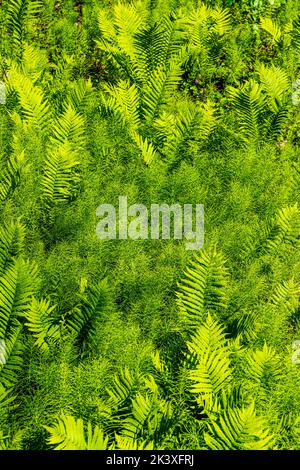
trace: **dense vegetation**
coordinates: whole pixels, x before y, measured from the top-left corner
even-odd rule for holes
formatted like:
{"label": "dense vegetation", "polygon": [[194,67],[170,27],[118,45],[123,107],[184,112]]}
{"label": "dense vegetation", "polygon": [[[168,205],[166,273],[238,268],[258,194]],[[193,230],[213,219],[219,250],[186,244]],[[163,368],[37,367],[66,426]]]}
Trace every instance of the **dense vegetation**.
{"label": "dense vegetation", "polygon": [[[300,4],[298,0],[225,0],[221,1],[165,0],[118,1],[100,0],[1,0],[0,5],[0,79],[6,84],[6,103],[0,104],[0,355],[0,449],[300,449],[300,392],[296,342],[300,337],[300,154]],[[129,203],[205,204],[205,244],[196,254],[186,250],[183,240],[99,240],[96,235],[96,207],[101,203],[117,204],[119,195],[127,195]]]}

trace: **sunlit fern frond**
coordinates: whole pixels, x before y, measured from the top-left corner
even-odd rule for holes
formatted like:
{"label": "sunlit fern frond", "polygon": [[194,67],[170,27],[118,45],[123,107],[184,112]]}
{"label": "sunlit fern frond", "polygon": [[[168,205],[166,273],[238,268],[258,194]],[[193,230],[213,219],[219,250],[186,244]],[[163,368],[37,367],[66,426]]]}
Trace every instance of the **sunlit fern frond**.
{"label": "sunlit fern frond", "polygon": [[211,17],[213,21],[213,32],[219,34],[217,35],[221,35],[225,34],[230,31],[231,27],[231,18],[230,11],[227,9],[216,8],[216,9],[211,10]]}
{"label": "sunlit fern frond", "polygon": [[291,315],[297,311],[299,307],[300,286],[294,279],[290,279],[282,283],[276,284],[274,291],[270,300],[272,304],[279,308],[284,309],[287,313]]}
{"label": "sunlit fern frond", "polygon": [[51,306],[49,301],[45,300],[38,301],[34,297],[29,308],[24,315],[26,319],[25,324],[36,340],[35,345],[43,351],[47,351],[49,348],[48,344],[49,340],[57,341],[60,337],[60,333],[58,324],[55,324],[55,317],[53,316],[53,312],[56,306]]}
{"label": "sunlit fern frond", "polygon": [[47,130],[51,119],[51,108],[41,89],[34,84],[32,80],[23,74],[17,66],[13,64],[10,68],[9,73],[9,87],[15,90],[19,96],[20,104],[22,108],[22,115],[24,119],[30,126],[34,126],[38,128],[43,132]]}
{"label": "sunlit fern frond", "polygon": [[190,391],[197,396],[198,402],[205,406],[206,409],[210,409],[217,396],[228,387],[232,380],[232,371],[230,357],[230,344],[223,329],[218,322],[208,315],[206,322],[201,325],[187,344],[188,352],[186,359],[186,365],[189,369],[189,377],[191,382]]}
{"label": "sunlit fern frond", "polygon": [[258,67],[258,71],[260,82],[267,94],[268,98],[268,103],[271,110],[275,113],[279,111],[280,106],[282,102],[283,97],[290,87],[288,78],[286,72],[280,68],[275,66],[268,67],[263,64]]}
{"label": "sunlit fern frond", "polygon": [[23,73],[35,84],[41,77],[45,69],[47,68],[48,64],[47,54],[45,50],[40,49],[36,47],[31,44],[24,44],[23,48],[23,52],[21,65]]}
{"label": "sunlit fern frond", "polygon": [[202,105],[200,113],[201,117],[201,118],[199,126],[199,136],[201,140],[206,140],[211,134],[217,125],[219,120],[216,112],[216,108],[214,103],[210,101],[207,102]]}
{"label": "sunlit fern frond", "polygon": [[256,415],[255,406],[252,404],[245,408],[229,408],[222,413],[217,421],[212,420],[208,422],[208,433],[204,434],[205,441],[209,449],[214,450],[263,450],[274,449],[274,444],[275,438],[270,431],[267,426],[264,419]]}
{"label": "sunlit fern frond", "polygon": [[144,3],[139,1],[134,4],[127,4],[119,3],[115,5],[114,10],[114,17],[113,19],[115,27],[118,33],[118,44],[121,50],[127,55],[131,58],[133,58],[135,53],[134,42],[134,35],[140,31],[145,28],[148,12]]}
{"label": "sunlit fern frond", "polygon": [[117,85],[113,86],[104,87],[109,96],[104,96],[104,103],[106,107],[114,113],[117,118],[121,121],[124,126],[129,126],[129,128],[133,130],[137,129],[140,124],[140,120],[139,109],[140,105],[139,98],[139,94],[137,88],[135,84],[131,85],[126,81],[120,81]]}
{"label": "sunlit fern frond", "polygon": [[113,380],[111,386],[107,390],[109,397],[110,402],[114,408],[120,408],[126,403],[128,404],[135,395],[137,391],[139,382],[138,377],[134,374],[126,367],[117,374],[116,374]]}
{"label": "sunlit fern frond", "polygon": [[265,343],[262,349],[251,350],[247,351],[246,358],[246,372],[250,379],[252,384],[253,381],[260,383],[263,386],[269,387],[270,377],[272,377],[272,382],[277,379],[282,375],[281,358],[272,347],[270,347]]}
{"label": "sunlit fern frond", "polygon": [[36,265],[17,258],[12,265],[7,268],[0,278],[0,338],[5,338],[8,331],[10,331],[14,325],[18,324],[18,317],[22,317],[29,307],[32,297],[35,293],[37,274],[37,269]]}
{"label": "sunlit fern frond", "polygon": [[199,8],[191,11],[188,17],[188,29],[187,33],[189,38],[189,40],[192,46],[201,47],[204,41],[208,34],[208,22],[211,16],[211,9],[202,3]]}
{"label": "sunlit fern frond", "polygon": [[274,21],[271,18],[263,17],[260,20],[260,27],[265,31],[270,34],[270,35],[275,43],[278,43],[281,39],[283,33],[281,27]]}
{"label": "sunlit fern frond", "polygon": [[86,80],[81,78],[76,81],[72,82],[69,87],[68,96],[64,105],[65,111],[71,106],[78,112],[83,112],[88,104],[92,100],[93,94],[93,87],[92,83],[90,79]]}
{"label": "sunlit fern frond", "polygon": [[165,434],[169,432],[173,424],[174,426],[173,408],[170,402],[156,396],[138,393],[132,401],[130,414],[121,424],[122,428],[121,435],[134,441],[140,441],[144,445],[150,445],[154,442],[155,448],[162,444]]}
{"label": "sunlit fern frond", "polygon": [[282,247],[286,245],[291,245],[298,246],[300,237],[300,212],[297,203],[292,206],[288,206],[280,209],[271,226],[270,227],[266,243],[266,249],[269,251],[275,251]]}
{"label": "sunlit fern frond", "polygon": [[167,71],[162,67],[157,69],[154,73],[147,86],[144,88],[142,101],[143,107],[143,115],[148,122],[152,122],[157,117],[162,106],[167,103],[170,97],[175,90],[180,80],[181,72],[180,66],[176,61],[171,63],[170,62],[170,67]]}
{"label": "sunlit fern frond", "polygon": [[[187,342],[187,346],[189,353],[190,357],[195,357],[198,362],[207,352],[216,351],[220,351],[220,350],[228,355],[229,347],[229,343],[225,333],[224,327],[219,324],[209,313],[206,320],[201,326],[199,326],[196,330],[194,334],[191,339]],[[191,363],[193,360],[191,358]]]}
{"label": "sunlit fern frond", "polygon": [[148,137],[144,138],[137,132],[133,131],[131,135],[137,146],[141,152],[142,157],[144,161],[147,165],[149,165],[155,160],[157,156],[157,152],[154,146],[147,138]]}
{"label": "sunlit fern frond", "polygon": [[17,154],[13,153],[10,157],[7,162],[7,166],[2,175],[2,180],[0,183],[0,202],[4,201],[10,197],[15,190],[18,185],[20,181],[21,173],[26,166],[26,160],[25,155],[23,150],[21,153]]}
{"label": "sunlit fern frond", "polygon": [[83,117],[69,104],[61,116],[53,123],[52,130],[52,135],[50,141],[52,146],[57,146],[62,145],[67,142],[69,143],[74,151],[80,151],[84,145],[85,139],[85,122]]}
{"label": "sunlit fern frond", "polygon": [[97,426],[93,428],[90,422],[85,426],[82,419],[77,419],[69,415],[62,415],[57,419],[56,423],[51,426],[43,426],[49,432],[50,436],[47,441],[51,446],[55,446],[53,450],[106,450],[108,445],[108,439],[104,434],[102,430]]}

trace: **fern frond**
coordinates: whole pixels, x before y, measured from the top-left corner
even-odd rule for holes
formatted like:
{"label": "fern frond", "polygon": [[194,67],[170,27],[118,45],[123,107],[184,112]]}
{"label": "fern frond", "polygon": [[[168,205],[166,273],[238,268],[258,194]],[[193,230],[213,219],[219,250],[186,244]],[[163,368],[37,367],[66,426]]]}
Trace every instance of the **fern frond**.
{"label": "fern frond", "polygon": [[33,81],[22,73],[20,71],[18,67],[13,64],[10,69],[9,74],[9,86],[14,89],[15,89],[18,94],[20,100],[20,104],[23,110],[23,115],[26,122],[30,125],[38,127],[43,132],[48,128],[51,118],[51,109],[49,104],[42,91],[38,86],[34,85]]}
{"label": "fern frond", "polygon": [[37,268],[35,264],[31,264],[20,259],[16,259],[12,265],[8,267],[0,278],[0,338],[6,338],[7,331],[10,331],[11,326],[18,323],[17,317],[23,316],[29,307],[33,295],[35,291],[35,284],[37,277]]}
{"label": "fern frond", "polygon": [[281,283],[276,286],[273,294],[271,298],[271,302],[276,306],[285,310],[288,314],[292,315],[297,311],[299,307],[300,285],[293,280],[295,279],[291,279],[287,281],[282,283]]}
{"label": "fern frond", "polygon": [[74,309],[71,316],[67,320],[67,327],[75,336],[81,348],[86,349],[87,347],[91,348],[95,340],[97,332],[97,327],[101,321],[104,312],[107,307],[108,299],[108,293],[107,282],[104,280],[98,284],[89,286],[83,294],[79,296],[80,298],[80,305]]}
{"label": "fern frond", "polygon": [[2,276],[5,269],[12,265],[15,257],[19,255],[23,249],[25,236],[25,227],[19,220],[15,222],[12,221],[0,227],[0,276]]}
{"label": "fern frond", "polygon": [[123,124],[125,126],[129,126],[133,130],[137,129],[140,125],[139,106],[140,106],[139,99],[139,94],[137,88],[135,84],[131,85],[126,81],[121,81],[115,86],[106,86],[105,88],[109,95],[109,98],[104,97],[104,102],[107,108],[110,109]]}
{"label": "fern frond", "polygon": [[221,352],[213,351],[214,352],[203,354],[197,367],[189,372],[189,377],[192,383],[190,390],[193,393],[198,395],[199,402],[204,405],[206,409],[210,409],[213,402],[213,398],[221,392],[225,388],[228,386],[232,379],[232,371],[229,358]]}
{"label": "fern frond", "polygon": [[291,245],[298,246],[300,237],[300,212],[297,203],[295,205],[282,208],[278,213],[270,229],[266,243],[267,250],[274,251],[278,249],[286,244]]}
{"label": "fern frond", "polygon": [[174,422],[173,413],[173,408],[171,403],[154,395],[150,396],[138,393],[132,401],[131,412],[129,416],[122,422],[122,435],[135,441],[141,441],[144,445],[154,443],[157,447],[161,444],[166,433],[166,432],[170,432],[170,428]]}
{"label": "fern frond", "polygon": [[122,51],[131,58],[133,58],[135,54],[134,41],[134,35],[143,29],[146,25],[146,21],[148,13],[143,2],[138,2],[134,4],[126,4],[118,3],[114,8],[114,19],[113,19],[115,27],[118,32],[118,44]]}
{"label": "fern frond", "polygon": [[16,48],[20,49],[22,45],[26,31],[27,24],[35,18],[41,11],[43,7],[43,4],[41,0],[10,0],[7,11],[7,26],[10,33],[12,37],[12,41],[15,47]]}
{"label": "fern frond", "polygon": [[157,69],[150,80],[147,87],[144,88],[143,97],[143,114],[148,122],[152,122],[158,115],[160,108],[165,104],[166,104],[172,94],[175,90],[180,80],[181,73],[180,65],[174,61],[170,63],[169,71],[165,71],[162,67]]}
{"label": "fern frond", "polygon": [[47,55],[46,51],[39,49],[31,44],[24,44],[23,48],[22,63],[22,72],[35,84],[41,77],[48,64]]}
{"label": "fern frond", "polygon": [[62,115],[57,119],[52,128],[52,136],[50,140],[52,146],[61,145],[68,141],[71,146],[72,150],[76,151],[80,151],[84,145],[85,139],[84,135],[85,131],[85,124],[84,119],[81,115],[77,113],[73,107],[69,104]]}
{"label": "fern frond", "polygon": [[230,408],[222,413],[218,421],[213,421],[208,422],[209,433],[204,434],[205,441],[209,448],[213,450],[265,450],[273,448],[275,438],[268,429],[263,418],[257,416],[255,410],[254,403],[247,408]]}
{"label": "fern frond", "polygon": [[187,342],[187,347],[190,355],[195,357],[198,362],[201,360],[202,356],[209,352],[214,351],[222,351],[224,355],[228,355],[229,348],[229,344],[225,334],[224,329],[209,313],[206,320],[202,325],[198,327],[194,335],[192,336],[191,340]]}
{"label": "fern frond", "polygon": [[45,352],[49,349],[48,340],[53,340],[57,341],[60,337],[60,333],[58,325],[54,323],[53,315],[52,314],[55,306],[51,307],[49,302],[45,300],[40,301],[33,299],[31,304],[29,308],[25,313],[25,317],[27,321],[25,324],[32,333],[36,340],[35,345]]}
{"label": "fern frond", "polygon": [[78,169],[80,163],[78,160],[78,154],[72,150],[68,140],[66,142],[48,154],[45,164],[44,173],[41,184],[43,192],[42,197],[45,204],[49,208],[56,204],[68,201],[76,192],[79,180]]}
{"label": "fern frond", "polygon": [[269,385],[267,383],[270,379],[270,375],[272,375],[272,379],[277,379],[281,376],[282,372],[280,365],[280,358],[272,347],[268,347],[266,343],[265,343],[262,349],[251,350],[246,354],[247,372],[252,382],[254,381],[258,382],[262,385]]}
{"label": "fern frond", "polygon": [[132,131],[131,135],[137,146],[140,150],[144,161],[147,165],[151,165],[152,161],[156,159],[157,153],[155,148],[151,142],[146,138],[143,138],[138,132]]}
{"label": "fern frond", "polygon": [[195,394],[199,395],[198,400],[205,405],[205,409],[210,409],[213,402],[221,391],[223,391],[228,386],[232,379],[232,373],[230,363],[230,354],[229,343],[222,327],[209,314],[206,321],[197,329],[195,334],[187,344],[188,352],[186,359],[186,366],[193,369],[189,371],[189,377],[192,382],[190,391]]}
{"label": "fern frond", "polygon": [[270,18],[266,18],[262,17],[260,20],[260,25],[262,29],[271,35],[275,43],[279,42],[281,38],[283,33],[281,27],[277,24]]}
{"label": "fern frond", "polygon": [[229,31],[231,26],[230,23],[231,18],[229,10],[225,9],[216,8],[216,9],[211,10],[211,17],[213,21],[213,32],[218,34],[219,35],[223,35]]}
{"label": "fern frond", "polygon": [[21,328],[20,326],[15,328],[11,333],[7,335],[3,341],[4,347],[4,354],[1,354],[0,367],[0,385],[6,388],[13,387],[18,382],[20,370],[21,370],[23,362],[23,355],[24,347],[20,338]]}
{"label": "fern frond", "polygon": [[9,158],[7,163],[7,167],[3,173],[2,177],[2,181],[0,183],[0,202],[5,201],[14,191],[18,185],[20,181],[21,172],[26,166],[26,161],[24,151],[18,154],[14,154]]}
{"label": "fern frond", "polygon": [[96,425],[93,431],[91,423],[87,423],[87,429],[85,430],[84,424],[82,419],[76,419],[72,416],[66,415],[62,415],[53,426],[43,426],[50,434],[48,441],[49,444],[55,446],[54,450],[107,450],[108,438],[104,436],[103,431]]}
{"label": "fern frond", "polygon": [[76,111],[81,112],[83,111],[91,99],[93,91],[93,87],[92,83],[90,79],[86,80],[80,79],[76,81],[71,83],[70,86],[68,96],[65,104],[63,105],[66,111],[69,107],[69,106],[73,107]]}
{"label": "fern frond", "polygon": [[208,251],[204,251],[194,257],[186,271],[185,277],[179,285],[180,291],[177,295],[177,300],[181,316],[189,329],[193,329],[201,324],[206,311],[217,312],[226,308],[227,300],[227,292],[228,275],[224,257],[213,248]]}
{"label": "fern frond", "polygon": [[262,85],[268,96],[268,103],[271,110],[275,113],[279,111],[279,108],[282,103],[282,99],[284,95],[289,89],[289,81],[286,72],[278,67],[274,66],[268,67],[262,64],[258,69],[259,78]]}
{"label": "fern frond", "polygon": [[135,394],[137,390],[137,378],[126,366],[119,374],[115,375],[112,385],[107,391],[108,395],[109,395],[109,399],[112,404],[114,408],[119,408],[125,403],[129,401]]}
{"label": "fern frond", "polygon": [[246,138],[256,140],[259,138],[264,120],[264,114],[266,111],[266,96],[264,95],[262,86],[251,79],[239,89],[229,88],[229,94],[239,119],[239,124],[242,131]]}

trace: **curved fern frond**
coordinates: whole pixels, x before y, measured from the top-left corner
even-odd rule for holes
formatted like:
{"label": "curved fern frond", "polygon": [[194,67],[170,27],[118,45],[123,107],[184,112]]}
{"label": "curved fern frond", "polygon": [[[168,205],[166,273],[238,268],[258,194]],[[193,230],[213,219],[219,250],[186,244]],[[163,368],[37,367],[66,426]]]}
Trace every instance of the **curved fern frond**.
{"label": "curved fern frond", "polygon": [[115,375],[112,385],[107,391],[109,396],[109,400],[114,408],[119,408],[130,401],[135,395],[137,390],[138,379],[126,366],[119,374]]}
{"label": "curved fern frond", "polygon": [[118,44],[122,51],[130,57],[132,58],[135,54],[134,43],[134,35],[144,28],[146,25],[146,21],[148,14],[147,10],[143,2],[137,2],[134,4],[126,4],[118,3],[114,8],[114,17],[113,19],[115,27],[118,33]]}
{"label": "curved fern frond", "polygon": [[141,441],[145,445],[151,445],[153,442],[156,447],[161,445],[165,435],[174,423],[173,412],[173,408],[170,402],[157,397],[153,395],[151,396],[145,395],[138,393],[132,402],[130,415],[122,422],[122,433],[125,437],[137,442]]}
{"label": "curved fern frond", "polygon": [[274,42],[277,43],[280,41],[283,33],[281,27],[277,24],[270,18],[266,18],[262,17],[260,20],[260,25],[263,30],[270,34]]}
{"label": "curved fern frond", "polygon": [[62,415],[53,426],[43,426],[50,434],[48,441],[49,444],[55,446],[53,450],[107,450],[108,438],[104,436],[103,431],[97,426],[93,429],[90,422],[87,423],[86,430],[82,419],[76,419],[72,416],[66,415]]}
{"label": "curved fern frond", "polygon": [[276,286],[273,294],[270,300],[275,306],[282,309],[291,315],[297,311],[299,307],[300,285],[292,279],[288,280],[288,281],[281,283]]}
{"label": "curved fern frond", "polygon": [[217,351],[222,351],[223,353],[228,355],[229,348],[229,344],[223,327],[209,314],[208,315],[206,321],[200,326],[197,329],[191,340],[187,342],[187,347],[190,355],[195,357],[198,362],[199,362],[203,355],[204,355],[208,352]]}
{"label": "curved fern frond", "polygon": [[229,344],[222,327],[209,315],[205,323],[198,328],[195,334],[187,344],[189,352],[187,356],[187,367],[194,367],[189,372],[189,377],[192,382],[191,392],[199,395],[198,399],[204,404],[206,409],[210,409],[214,400],[222,390],[223,392],[232,380],[232,371],[230,363],[230,353]]}
{"label": "curved fern frond", "polygon": [[32,44],[24,44],[23,49],[22,62],[21,67],[22,65],[22,72],[35,84],[41,77],[48,64],[47,54],[46,51],[33,46]]}
{"label": "curved fern frond", "polygon": [[282,372],[281,368],[280,359],[276,352],[272,347],[268,347],[266,343],[265,343],[262,349],[250,350],[246,355],[246,362],[247,366],[246,371],[249,376],[251,380],[251,389],[253,385],[253,381],[260,383],[262,386],[269,387],[270,377],[272,377],[272,380],[277,379],[281,376]]}
{"label": "curved fern frond", "polygon": [[267,427],[263,418],[257,416],[255,410],[254,404],[246,408],[230,408],[222,413],[218,421],[210,421],[207,425],[210,432],[204,434],[205,441],[209,448],[213,450],[262,450],[273,449],[275,439]]}
{"label": "curved fern frond", "polygon": [[40,301],[33,299],[31,304],[25,315],[27,321],[25,324],[32,333],[36,340],[35,345],[41,349],[41,350],[46,351],[49,349],[48,342],[50,339],[55,341],[59,340],[60,336],[59,326],[54,323],[53,312],[55,306],[51,307],[49,302],[45,300]]}
{"label": "curved fern frond", "polygon": [[18,154],[14,154],[8,159],[7,163],[7,167],[3,173],[2,177],[2,181],[0,183],[0,201],[4,201],[14,192],[20,181],[21,173],[25,166],[26,168],[26,161],[24,151]]}
{"label": "curved fern frond", "polygon": [[77,112],[82,112],[91,100],[93,93],[93,87],[91,79],[86,80],[80,79],[71,83],[70,86],[68,96],[66,101],[64,105],[65,110],[69,108],[69,106],[73,107]]}
{"label": "curved fern frond", "polygon": [[267,67],[262,64],[258,69],[259,78],[262,85],[268,96],[268,103],[271,110],[275,113],[277,113],[282,103],[282,99],[284,95],[289,89],[289,81],[286,72],[278,67],[273,66],[271,67]]}
{"label": "curved fern frond", "polygon": [[291,245],[298,246],[300,237],[300,212],[297,203],[295,205],[282,208],[278,213],[274,220],[269,232],[266,243],[266,249],[272,251],[278,250],[281,247],[285,245]]}
{"label": "curved fern frond", "polygon": [[231,24],[230,26],[231,19],[230,12],[228,9],[223,9],[218,8],[211,10],[211,17],[213,21],[213,32],[218,34],[219,35],[223,35],[229,31],[230,31]]}
{"label": "curved fern frond", "polygon": [[156,159],[157,153],[155,148],[151,142],[146,138],[144,138],[138,133],[134,131],[131,134],[131,135],[137,146],[140,150],[144,161],[147,165],[151,165],[152,161]]}
{"label": "curved fern frond", "polygon": [[186,355],[185,365],[188,369],[188,377],[191,384],[189,389],[192,393],[197,395],[197,402],[207,410],[211,410],[216,405],[216,401],[225,391],[230,385],[232,381],[232,371],[230,357],[230,345],[223,328],[209,314],[206,320],[197,330],[195,334],[187,344],[188,352]]}

